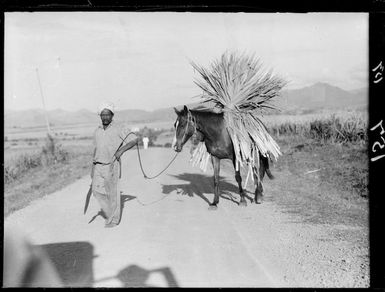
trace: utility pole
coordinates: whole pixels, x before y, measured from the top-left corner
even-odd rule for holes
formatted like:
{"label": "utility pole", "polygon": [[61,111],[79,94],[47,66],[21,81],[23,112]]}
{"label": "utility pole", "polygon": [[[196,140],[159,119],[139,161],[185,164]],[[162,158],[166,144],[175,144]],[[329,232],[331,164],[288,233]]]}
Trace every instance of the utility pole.
{"label": "utility pole", "polygon": [[50,135],[51,132],[49,122],[47,113],[45,105],[44,97],[42,88],[40,80],[38,68],[36,68],[37,77],[41,94],[42,100],[42,101],[44,112],[46,123],[48,135]]}

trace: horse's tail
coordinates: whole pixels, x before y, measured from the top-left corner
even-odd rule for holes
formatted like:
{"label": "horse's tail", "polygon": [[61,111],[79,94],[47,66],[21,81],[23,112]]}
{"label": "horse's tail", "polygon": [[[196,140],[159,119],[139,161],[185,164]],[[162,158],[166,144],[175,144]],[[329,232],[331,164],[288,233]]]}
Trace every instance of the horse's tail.
{"label": "horse's tail", "polygon": [[262,156],[261,155],[262,164],[263,162],[265,172],[269,178],[269,179],[273,179],[275,178],[271,172],[269,168],[269,158]]}

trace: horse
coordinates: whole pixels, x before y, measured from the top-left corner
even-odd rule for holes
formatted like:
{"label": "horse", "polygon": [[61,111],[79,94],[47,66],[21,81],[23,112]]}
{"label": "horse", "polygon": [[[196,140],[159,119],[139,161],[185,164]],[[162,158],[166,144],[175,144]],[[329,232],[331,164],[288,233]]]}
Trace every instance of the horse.
{"label": "horse", "polygon": [[[207,150],[211,155],[211,160],[214,171],[214,201],[209,205],[209,209],[213,210],[217,209],[217,205],[219,202],[219,185],[220,163],[220,159],[230,159],[233,164],[235,172],[235,179],[238,183],[240,198],[239,206],[246,207],[247,203],[245,199],[245,192],[242,187],[242,180],[240,172],[240,166],[236,159],[234,147],[226,126],[223,113],[219,113],[208,111],[192,110],[185,107],[180,111],[174,108],[177,118],[174,124],[175,131],[175,135],[172,147],[176,152],[181,152],[185,143],[194,135],[200,142],[204,142]],[[274,178],[269,169],[269,158],[259,155],[260,159],[259,168],[259,180],[256,167],[253,167],[253,174],[255,187],[254,200],[256,204],[261,204],[263,197],[263,187],[262,182],[265,172],[270,179]]]}

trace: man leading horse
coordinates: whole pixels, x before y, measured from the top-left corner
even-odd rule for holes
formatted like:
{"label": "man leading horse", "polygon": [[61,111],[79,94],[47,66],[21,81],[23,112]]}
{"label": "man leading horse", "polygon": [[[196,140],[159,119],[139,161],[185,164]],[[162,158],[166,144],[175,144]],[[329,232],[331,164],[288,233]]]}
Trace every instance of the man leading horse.
{"label": "man leading horse", "polygon": [[101,208],[101,214],[105,219],[105,228],[116,227],[120,223],[121,215],[121,195],[118,186],[118,181],[121,174],[121,156],[128,150],[138,143],[138,137],[129,135],[129,129],[123,126],[114,123],[113,119],[115,110],[113,103],[107,102],[100,104],[99,111],[102,124],[94,132],[94,147],[93,161],[91,173],[92,183],[92,191]]}

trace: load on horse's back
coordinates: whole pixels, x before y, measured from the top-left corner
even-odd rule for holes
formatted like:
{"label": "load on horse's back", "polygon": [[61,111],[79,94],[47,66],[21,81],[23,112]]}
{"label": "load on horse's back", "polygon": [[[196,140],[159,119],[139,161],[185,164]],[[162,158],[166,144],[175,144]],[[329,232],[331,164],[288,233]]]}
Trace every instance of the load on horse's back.
{"label": "load on horse's back", "polygon": [[286,81],[281,78],[263,70],[260,61],[252,56],[241,55],[234,53],[225,53],[220,60],[213,62],[209,70],[192,63],[195,70],[199,72],[202,79],[194,82],[203,90],[202,99],[202,106],[208,103],[213,104],[214,111],[189,110],[186,105],[182,111],[175,110],[178,116],[175,124],[176,132],[176,140],[173,148],[180,152],[184,144],[194,133],[202,143],[194,151],[192,159],[193,165],[199,164],[204,170],[210,157],[212,161],[214,170],[214,201],[210,206],[215,208],[219,200],[219,181],[220,159],[231,159],[236,172],[235,177],[238,184],[241,198],[239,205],[244,207],[246,203],[240,172],[240,167],[248,167],[248,178],[251,173],[256,186],[255,193],[255,203],[261,203],[263,192],[262,180],[265,173],[272,178],[269,168],[269,160],[278,158],[281,153],[277,144],[268,132],[259,116],[268,110],[276,108],[270,102],[274,97],[279,96],[281,89],[286,85]]}

